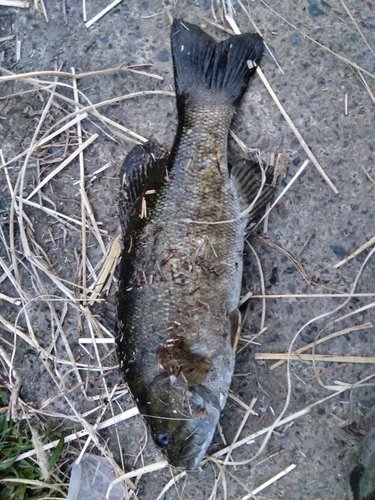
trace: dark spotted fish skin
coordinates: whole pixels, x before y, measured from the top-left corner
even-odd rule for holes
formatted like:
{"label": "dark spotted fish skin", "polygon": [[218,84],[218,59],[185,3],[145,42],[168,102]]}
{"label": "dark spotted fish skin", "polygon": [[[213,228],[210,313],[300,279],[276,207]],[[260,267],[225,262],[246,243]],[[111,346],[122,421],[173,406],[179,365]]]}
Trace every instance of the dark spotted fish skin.
{"label": "dark spotted fish skin", "polygon": [[[257,35],[242,35],[218,44],[196,26],[175,19],[171,35],[179,120],[175,143],[168,159],[164,151],[152,143],[137,147],[126,161],[122,173],[122,196],[120,210],[124,243],[117,308],[117,342],[120,365],[141,413],[146,419],[155,442],[163,451],[172,465],[189,469],[198,467],[210,443],[229,391],[235,363],[232,340],[239,327],[238,305],[242,279],[244,236],[248,219],[238,217],[247,204],[246,191],[229,172],[227,161],[228,130],[236,108],[254,71],[247,66],[247,59],[259,62],[263,49],[262,39]],[[147,217],[139,217],[142,207],[147,209]]]}

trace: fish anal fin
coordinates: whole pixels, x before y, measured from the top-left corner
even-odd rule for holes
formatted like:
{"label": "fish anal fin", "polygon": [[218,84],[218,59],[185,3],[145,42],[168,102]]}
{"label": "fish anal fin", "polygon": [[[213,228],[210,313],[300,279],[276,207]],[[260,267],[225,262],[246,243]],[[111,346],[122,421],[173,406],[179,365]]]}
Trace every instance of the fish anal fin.
{"label": "fish anal fin", "polygon": [[[272,169],[269,168],[265,174],[263,187],[262,184],[262,173],[260,165],[256,161],[244,159],[241,159],[231,163],[230,168],[230,176],[236,187],[240,199],[241,211],[246,211],[253,203],[256,198],[254,205],[246,216],[249,221],[254,218],[257,213],[269,202],[273,195],[274,189],[272,185]],[[260,194],[259,191],[262,186]]]}

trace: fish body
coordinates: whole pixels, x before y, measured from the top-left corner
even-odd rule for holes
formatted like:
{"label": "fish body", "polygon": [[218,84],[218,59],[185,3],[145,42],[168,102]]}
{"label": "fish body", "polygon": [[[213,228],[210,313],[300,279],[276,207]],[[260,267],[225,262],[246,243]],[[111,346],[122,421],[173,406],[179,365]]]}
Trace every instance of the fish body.
{"label": "fish body", "polygon": [[172,465],[189,469],[196,469],[206,453],[229,392],[235,361],[233,342],[240,325],[238,306],[242,282],[244,235],[249,218],[239,216],[256,195],[250,173],[243,168],[229,170],[227,160],[228,131],[236,108],[262,55],[263,45],[261,37],[255,34],[236,36],[218,44],[196,26],[175,19],[172,27],[171,40],[177,98],[178,127],[175,141],[170,155],[152,143],[136,147],[125,160],[121,176],[120,218],[122,223],[124,244],[119,284],[117,311],[117,342],[120,365],[140,411],[146,419],[155,442],[162,450]]}

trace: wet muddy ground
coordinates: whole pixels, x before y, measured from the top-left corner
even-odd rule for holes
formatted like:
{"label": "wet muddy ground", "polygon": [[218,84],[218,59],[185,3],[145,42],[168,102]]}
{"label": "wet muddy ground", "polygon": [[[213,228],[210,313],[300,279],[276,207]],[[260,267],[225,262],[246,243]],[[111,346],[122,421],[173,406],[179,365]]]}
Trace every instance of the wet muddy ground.
{"label": "wet muddy ground", "polygon": [[[262,287],[256,258],[248,245],[245,249],[244,291],[253,293],[238,352],[233,388],[210,451],[223,460],[220,450],[271,425],[283,411],[283,418],[308,408],[307,412],[275,428],[262,453],[253,460],[264,438],[251,438],[233,451],[228,465],[212,460],[170,487],[163,498],[242,498],[293,463],[297,467],[255,496],[260,499],[343,500],[350,453],[358,446],[352,422],[365,431],[370,428],[375,395],[372,380],[360,382],[374,373],[374,364],[348,360],[326,361],[296,360],[271,370],[274,361],[256,359],[260,353],[286,353],[307,345],[315,339],[345,329],[344,333],[315,347],[315,355],[371,357],[374,352],[374,286],[375,264],[370,247],[337,269],[333,266],[374,237],[375,165],[374,143],[375,1],[295,0],[265,2],[258,0],[243,3],[250,16],[234,1],[234,19],[242,32],[254,31],[253,21],[269,45],[261,66],[266,78],[306,144],[339,193],[334,192],[311,161],[270,213],[267,234],[271,247],[256,235],[264,235],[262,223],[249,240],[261,264],[267,298],[262,319]],[[82,414],[93,424],[134,406],[117,372],[112,343],[98,346],[79,344],[79,337],[112,336],[110,324],[107,332],[95,322],[84,298],[90,298],[118,230],[117,201],[119,167],[139,135],[170,147],[177,127],[169,37],[171,15],[200,25],[219,40],[227,35],[211,23],[222,24],[221,4],[207,0],[171,2],[147,1],[123,1],[87,29],[80,1],[47,1],[48,23],[42,11],[0,7],[0,59],[3,76],[33,72],[49,72],[0,82],[0,164],[0,198],[1,222],[0,243],[0,292],[8,297],[22,298],[22,306],[0,298],[0,344],[11,356],[22,380],[22,400],[29,405],[29,413],[71,424]],[[273,154],[290,158],[286,178],[278,182],[277,197],[308,157],[259,77],[255,77],[235,118],[232,129],[248,148],[258,149],[265,162]],[[125,472],[162,460],[148,439],[141,417],[135,416],[108,428],[89,449],[96,454],[111,452]],[[156,499],[177,471],[166,468],[145,474],[136,483],[137,499]],[[82,142],[74,124],[35,149],[36,141],[53,133],[76,116],[73,79],[50,72],[72,72],[79,74],[114,69],[76,79],[82,113],[88,112],[82,123]],[[78,156],[34,193],[40,182],[90,138],[92,142],[83,149],[83,168]],[[108,4],[105,0],[86,2],[88,21]],[[65,458],[72,463],[85,439],[66,446]],[[88,228],[84,245],[80,223],[85,202]],[[350,292],[354,285],[356,296],[346,302],[336,294]],[[119,65],[134,65],[145,74],[126,71]],[[12,225],[13,209],[26,215]],[[230,145],[235,155],[245,155],[231,139]],[[23,335],[10,333],[15,325]],[[88,202],[79,189],[83,183]],[[253,413],[247,410],[255,397]]]}

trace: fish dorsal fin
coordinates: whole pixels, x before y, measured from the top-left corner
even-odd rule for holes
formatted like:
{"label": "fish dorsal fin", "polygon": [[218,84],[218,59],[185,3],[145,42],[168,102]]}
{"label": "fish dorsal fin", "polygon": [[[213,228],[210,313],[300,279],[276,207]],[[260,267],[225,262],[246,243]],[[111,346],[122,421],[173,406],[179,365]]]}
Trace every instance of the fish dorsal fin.
{"label": "fish dorsal fin", "polygon": [[[258,163],[251,160],[241,159],[234,162],[229,165],[230,176],[236,187],[239,197],[242,212],[246,211],[253,203],[258,194],[262,184],[262,172]],[[270,200],[273,194],[274,189],[271,184],[272,182],[272,173],[269,168],[265,176],[265,181],[260,194],[247,216],[249,222]]]}
{"label": "fish dorsal fin", "polygon": [[[130,226],[134,231],[139,226],[143,226],[145,220],[152,210],[155,200],[167,177],[167,168],[168,152],[164,149],[158,143],[150,141],[142,145],[138,145],[132,149],[125,159],[121,171],[120,178],[121,184],[120,193],[119,214],[122,227],[123,237],[127,236],[130,230]],[[157,195],[149,198],[152,202],[144,204],[146,196],[152,194]]]}
{"label": "fish dorsal fin", "polygon": [[[128,310],[131,310],[133,297],[128,292],[128,288],[132,286],[134,270],[134,259],[140,243],[140,238],[155,209],[159,195],[166,181],[168,154],[157,142],[148,142],[133,148],[127,156],[122,167],[120,177],[121,182],[119,198],[119,216],[122,228],[122,240],[124,249],[122,253],[121,262],[119,269],[119,289],[117,295],[117,302],[122,304],[121,309],[117,308],[117,331],[125,332],[127,328],[126,316]],[[118,342],[118,351],[120,359],[126,357],[126,342],[123,341],[125,335],[120,335]]]}

